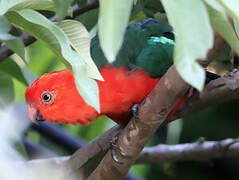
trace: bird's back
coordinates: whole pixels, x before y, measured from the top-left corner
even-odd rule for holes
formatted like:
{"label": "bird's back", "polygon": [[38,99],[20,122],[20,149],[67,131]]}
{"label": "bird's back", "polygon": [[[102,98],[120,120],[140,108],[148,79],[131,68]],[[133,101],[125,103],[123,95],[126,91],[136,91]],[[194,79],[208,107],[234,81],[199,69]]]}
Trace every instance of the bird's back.
{"label": "bird's back", "polygon": [[131,112],[131,107],[135,104],[140,103],[151,91],[159,80],[152,78],[146,73],[142,70],[137,70],[129,71],[125,68],[121,67],[121,68],[118,67],[106,66],[102,68],[101,73],[105,81],[98,81],[100,96],[101,114],[105,114],[111,118],[118,123],[123,124],[127,122],[132,115]]}
{"label": "bird's back", "polygon": [[[154,19],[147,19],[145,20],[131,24],[128,26],[124,36],[124,40],[121,48],[117,56],[115,61],[110,65],[120,67],[124,67],[130,70],[135,69],[142,69],[146,72],[152,77],[157,78],[161,77],[173,63],[173,45],[174,47],[172,28],[166,23],[158,21]],[[108,63],[104,55],[99,42],[98,35],[92,39],[91,46],[91,55],[97,66],[100,68],[104,66]]]}

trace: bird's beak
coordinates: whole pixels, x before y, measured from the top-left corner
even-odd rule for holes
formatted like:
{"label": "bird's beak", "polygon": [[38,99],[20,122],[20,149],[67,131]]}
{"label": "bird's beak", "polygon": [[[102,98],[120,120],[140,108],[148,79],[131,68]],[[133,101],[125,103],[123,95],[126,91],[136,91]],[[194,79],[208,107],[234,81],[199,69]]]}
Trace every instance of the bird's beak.
{"label": "bird's beak", "polygon": [[38,110],[34,107],[33,106],[29,106],[28,109],[28,113],[30,118],[32,122],[37,124],[39,121],[44,121],[44,120],[39,111],[40,110]]}

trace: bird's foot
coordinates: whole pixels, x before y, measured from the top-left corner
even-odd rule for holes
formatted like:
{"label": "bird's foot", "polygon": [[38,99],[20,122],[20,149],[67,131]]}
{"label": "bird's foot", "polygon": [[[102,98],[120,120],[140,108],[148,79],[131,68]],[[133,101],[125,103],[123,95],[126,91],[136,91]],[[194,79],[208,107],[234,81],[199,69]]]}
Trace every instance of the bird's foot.
{"label": "bird's foot", "polygon": [[110,143],[110,149],[112,158],[116,163],[121,164],[125,164],[122,162],[118,159],[116,151],[117,151],[118,147],[117,148],[117,143],[120,133],[120,131],[116,133],[113,137]]}
{"label": "bird's foot", "polygon": [[[110,149],[112,158],[116,163],[121,164],[125,164],[118,159],[116,151],[120,149],[117,146],[117,142],[119,138],[120,132],[122,131],[118,131],[113,137],[110,143]],[[137,116],[138,108],[139,108],[139,104],[136,104],[132,106],[131,109],[133,116]]]}
{"label": "bird's foot", "polygon": [[137,116],[137,113],[139,108],[139,104],[136,104],[132,106],[131,109],[133,116]]}

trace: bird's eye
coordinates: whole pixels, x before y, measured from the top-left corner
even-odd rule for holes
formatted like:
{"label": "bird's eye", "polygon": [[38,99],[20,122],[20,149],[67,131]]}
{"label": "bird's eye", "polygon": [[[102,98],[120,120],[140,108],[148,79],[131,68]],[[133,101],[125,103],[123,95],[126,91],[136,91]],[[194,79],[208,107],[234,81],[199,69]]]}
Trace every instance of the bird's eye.
{"label": "bird's eye", "polygon": [[48,92],[44,92],[42,95],[42,99],[43,103],[47,104],[51,104],[53,101],[53,97],[52,93]]}

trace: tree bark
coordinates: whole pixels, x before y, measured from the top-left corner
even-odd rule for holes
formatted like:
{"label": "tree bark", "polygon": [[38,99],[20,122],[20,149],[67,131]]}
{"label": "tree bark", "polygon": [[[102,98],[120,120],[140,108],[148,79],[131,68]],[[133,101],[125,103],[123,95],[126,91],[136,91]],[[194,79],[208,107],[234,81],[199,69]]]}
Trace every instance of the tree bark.
{"label": "tree bark", "polygon": [[116,163],[112,158],[110,152],[107,153],[94,172],[90,176],[87,180],[103,180],[122,179],[128,172],[131,166],[132,166],[145,145],[154,133],[158,128],[165,120],[168,114],[173,106],[177,101],[186,91],[189,87],[181,78],[173,65],[161,79],[156,86],[144,101],[140,104],[138,114],[132,118],[128,124],[124,129],[117,142],[117,147],[116,151],[119,161],[123,162],[123,164]]}

